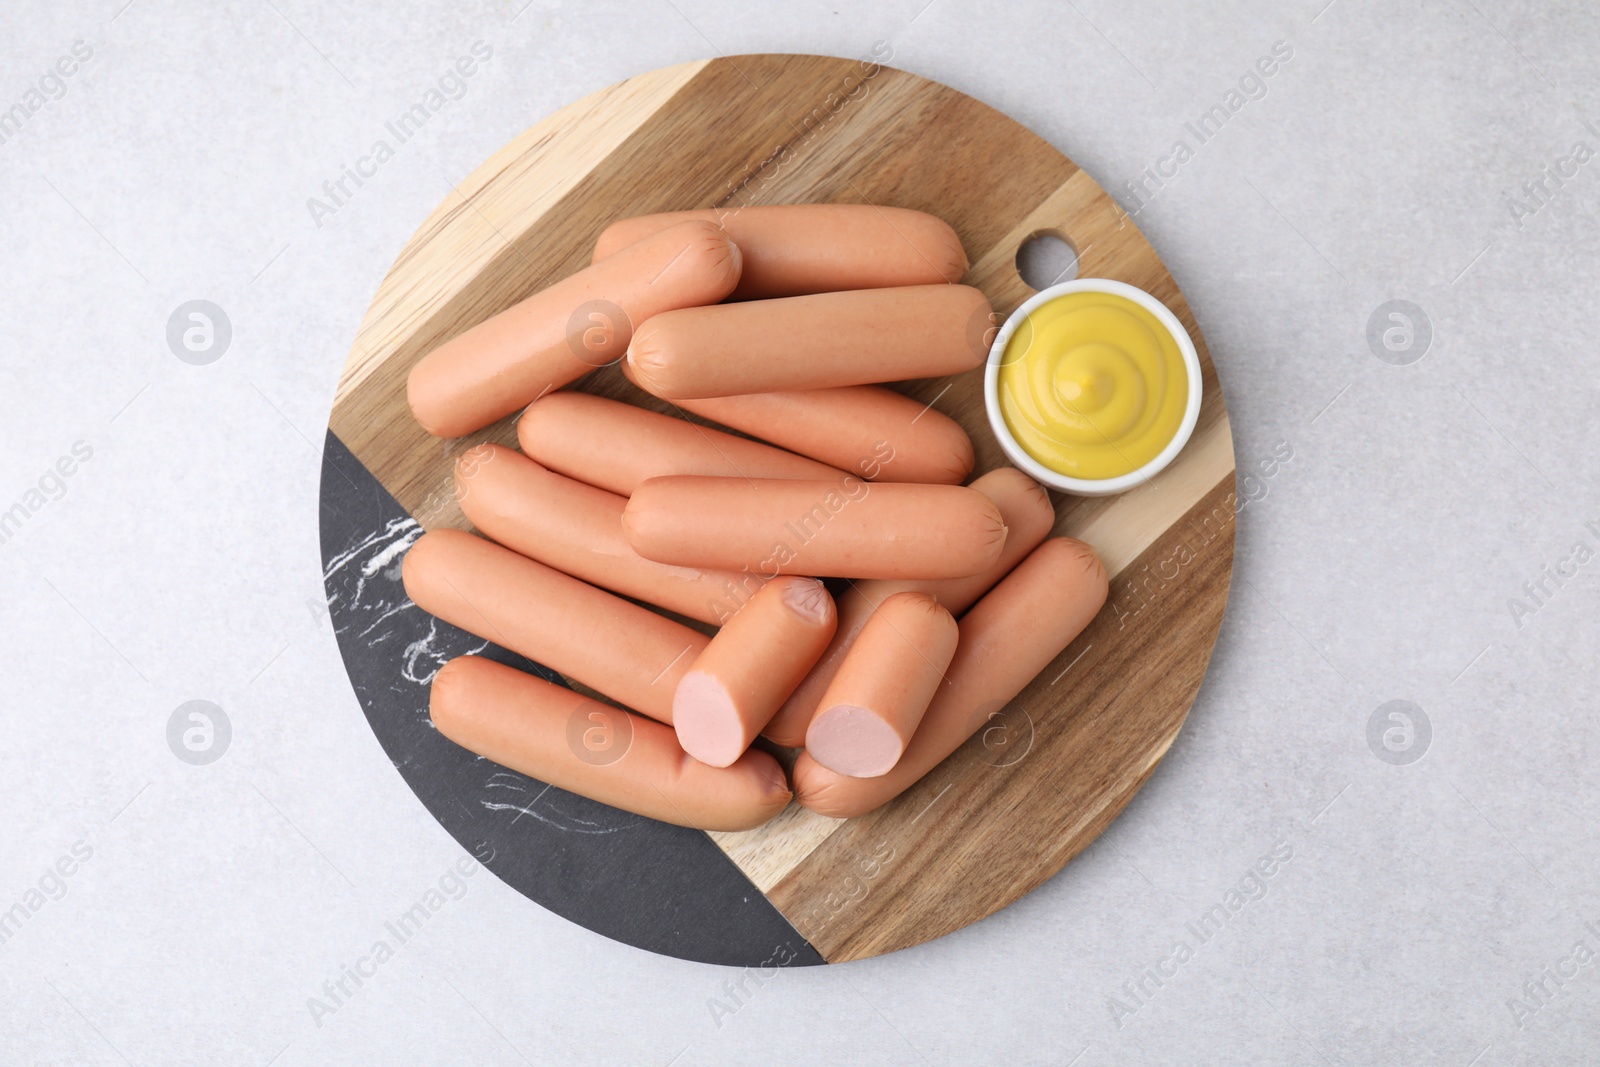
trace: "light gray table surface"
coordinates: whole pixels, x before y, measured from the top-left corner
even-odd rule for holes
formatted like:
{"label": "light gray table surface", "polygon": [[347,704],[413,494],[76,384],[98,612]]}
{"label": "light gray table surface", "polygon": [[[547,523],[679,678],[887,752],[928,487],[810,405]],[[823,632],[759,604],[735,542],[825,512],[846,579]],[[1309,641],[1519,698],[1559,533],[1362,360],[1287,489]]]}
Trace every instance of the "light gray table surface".
{"label": "light gray table surface", "polygon": [[[62,5],[18,0],[0,14],[0,110],[22,107],[0,147],[0,515],[0,607],[6,650],[0,851],[0,942],[0,1060],[7,1064],[1111,1064],[1498,1064],[1600,1062],[1600,931],[1595,782],[1600,520],[1595,339],[1600,189],[1600,17],[1591,5],[1493,0],[994,4],[938,0],[856,7],[663,0],[600,4],[134,0]],[[617,945],[542,910],[482,871],[333,1012],[307,1006],[464,855],[405,787],[362,718],[322,611],[317,530],[319,448],[335,383],[362,312],[401,244],[454,182],[541,115],[630,74],[709,55],[778,50],[866,56],[882,41],[898,66],[958,87],[1019,119],[1071,156],[1135,214],[1189,297],[1221,370],[1249,501],[1239,516],[1235,581],[1210,674],[1166,763],[1105,836],[1045,886],[997,916],[927,945],[865,962],[750,978]],[[493,55],[451,103],[333,215],[316,219],[306,203],[478,41]],[[168,317],[195,298],[221,307],[233,333],[220,359],[198,366],[174,357]],[[168,721],[187,700],[213,701],[232,725],[221,759],[199,767],[174,756]],[[1203,146],[1186,128],[1244,79],[1248,100]],[[1188,926],[1236,890],[1246,901],[1203,943]],[[1173,176],[1142,206],[1130,184],[1158,164]],[[1277,43],[1293,55],[1259,84],[1246,77]],[[1406,320],[1376,316],[1393,299],[1415,305]],[[1270,879],[1250,872],[1276,848]]]}

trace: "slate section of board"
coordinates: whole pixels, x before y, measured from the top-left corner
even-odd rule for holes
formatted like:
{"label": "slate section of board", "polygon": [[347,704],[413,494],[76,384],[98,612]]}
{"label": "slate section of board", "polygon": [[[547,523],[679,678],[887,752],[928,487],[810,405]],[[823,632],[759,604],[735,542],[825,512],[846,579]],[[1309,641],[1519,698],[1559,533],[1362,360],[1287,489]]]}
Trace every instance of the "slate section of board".
{"label": "slate section of board", "polygon": [[704,833],[635,816],[539,782],[474,755],[438,734],[427,714],[429,682],[442,663],[461,654],[479,654],[555,681],[561,680],[536,664],[423,613],[406,597],[399,574],[404,553],[424,531],[330,430],[326,438],[320,495],[320,538],[331,621],[356,695],[378,740],[411,789],[454,838],[504,881],[544,907],[594,932],[651,951],[693,961],[737,966],[816,965],[825,962]]}

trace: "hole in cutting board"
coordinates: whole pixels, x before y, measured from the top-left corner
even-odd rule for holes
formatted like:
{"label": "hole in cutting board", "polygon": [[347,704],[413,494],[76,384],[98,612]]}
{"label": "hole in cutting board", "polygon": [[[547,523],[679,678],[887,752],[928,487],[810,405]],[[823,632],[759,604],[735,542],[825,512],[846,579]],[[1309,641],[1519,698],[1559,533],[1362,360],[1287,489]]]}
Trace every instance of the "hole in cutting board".
{"label": "hole in cutting board", "polygon": [[1044,289],[1052,285],[1073,280],[1078,276],[1078,255],[1072,244],[1060,234],[1048,231],[1041,231],[1030,236],[1019,246],[1016,258],[1016,267],[1023,282],[1036,291]]}

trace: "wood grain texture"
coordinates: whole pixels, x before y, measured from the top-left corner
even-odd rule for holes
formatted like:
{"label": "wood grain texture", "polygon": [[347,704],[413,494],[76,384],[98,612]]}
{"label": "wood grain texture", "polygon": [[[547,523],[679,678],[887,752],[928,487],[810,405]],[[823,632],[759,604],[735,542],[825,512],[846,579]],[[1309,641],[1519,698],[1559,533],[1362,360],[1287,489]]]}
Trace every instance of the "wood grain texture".
{"label": "wood grain texture", "polygon": [[755,830],[736,832],[710,832],[710,836],[746,875],[758,889],[765,893],[780,882],[839,827],[845,821],[820,815],[792,802],[779,816]]}
{"label": "wood grain texture", "polygon": [[[1096,546],[1113,584],[1112,613],[1135,613],[1134,597],[1115,595],[1118,588],[1129,594],[1140,587],[1134,583],[1151,579],[1135,565],[1151,546],[1220,485],[1233,486],[1233,456],[1226,417],[1196,433],[1187,447],[1160,478],[1112,499],[1106,507],[1066,509],[1057,497],[1058,522],[1054,532],[1080,539]],[[809,857],[817,845],[833,833],[842,823],[791,805],[782,822],[775,822],[754,831],[719,837],[719,842],[763,892],[779,884]],[[1214,523],[1229,529],[1227,550],[1231,558],[1232,511],[1214,516]]]}
{"label": "wood grain texture", "polygon": [[[1232,485],[1220,483],[1133,562],[1135,572],[1167,570],[1175,577],[1151,586],[1137,611],[1107,610],[994,721],[989,729],[1005,731],[1001,738],[981,732],[894,803],[845,822],[766,895],[830,963],[867,957],[919,944],[982,918],[1040,885],[1095,838],[1135,794],[1175,738],[1187,708],[1211,654],[1231,576]],[[1194,558],[1180,568],[1174,561],[1187,547]],[[1229,521],[1212,529],[1206,524],[1225,515]]]}
{"label": "wood grain texture", "polygon": [[[871,203],[928,210],[952,223],[972,258],[966,281],[983,289],[1002,317],[1032,294],[1015,267],[1017,249],[1030,235],[1051,231],[1074,244],[1083,276],[1115,278],[1143,288],[1167,304],[1194,337],[1203,367],[1203,407],[1193,440],[1173,465],[1146,485],[1111,499],[1055,496],[1059,530],[1094,543],[1114,576],[1111,602],[1092,627],[984,733],[900,799],[858,820],[831,821],[794,808],[765,828],[712,838],[830,961],[859,958],[919,943],[993,913],[1048,878],[1095,837],[1145,781],[1179,729],[1203,677],[1220,622],[1233,562],[1233,455],[1225,404],[1209,353],[1183,295],[1137,227],[1086,173],[1032,132],[970,97],[907,72],[834,57],[762,55],[724,58],[651,72],[579,101],[528,130],[459,185],[409,242],[372,302],[336,397],[329,427],[425,527],[466,526],[450,487],[453,456],[484,439],[515,445],[512,418],[457,442],[440,442],[417,428],[404,403],[404,378],[417,359],[441,342],[587,263],[595,236],[616,217],[660,210],[809,202]],[[962,422],[975,442],[979,473],[1006,462],[984,418],[981,372],[897,386]],[[674,413],[607,367],[576,387]],[[1021,759],[1017,731],[1027,726],[1032,740]]]}

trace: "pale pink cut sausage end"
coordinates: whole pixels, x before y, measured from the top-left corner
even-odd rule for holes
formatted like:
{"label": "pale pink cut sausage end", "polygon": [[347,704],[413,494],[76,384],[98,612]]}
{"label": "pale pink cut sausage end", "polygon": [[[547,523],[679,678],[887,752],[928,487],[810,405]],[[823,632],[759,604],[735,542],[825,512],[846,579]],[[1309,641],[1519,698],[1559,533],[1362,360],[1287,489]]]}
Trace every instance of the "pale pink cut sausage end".
{"label": "pale pink cut sausage end", "polygon": [[746,748],[737,710],[726,687],[713,676],[703,671],[688,671],[679,682],[673,698],[673,724],[680,744],[689,755],[711,766],[726,767],[738,760]]}
{"label": "pale pink cut sausage end", "polygon": [[807,732],[805,747],[815,761],[836,773],[858,778],[880,777],[893,769],[903,752],[904,742],[882,717],[870,709],[841,703],[822,711],[812,722]]}

